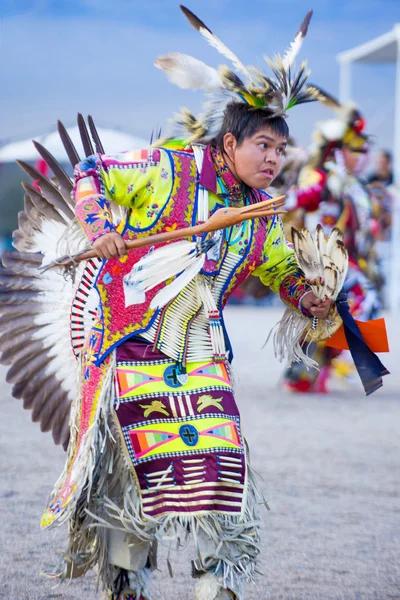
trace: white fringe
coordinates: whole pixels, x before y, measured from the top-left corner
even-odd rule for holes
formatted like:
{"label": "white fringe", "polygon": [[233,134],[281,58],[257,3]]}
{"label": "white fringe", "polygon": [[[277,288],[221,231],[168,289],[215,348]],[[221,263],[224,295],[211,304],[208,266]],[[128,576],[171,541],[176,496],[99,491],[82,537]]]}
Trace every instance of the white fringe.
{"label": "white fringe", "polygon": [[[124,452],[113,419],[115,359],[114,354],[104,378],[102,390],[94,423],[86,435],[82,457],[76,467],[80,473],[77,489],[73,498],[62,516],[54,525],[60,525],[69,518],[69,550],[64,554],[65,568],[57,571],[61,579],[71,576],[72,570],[84,572],[97,564],[99,576],[105,589],[112,589],[114,569],[109,563],[107,541],[107,528],[114,528],[134,535],[145,542],[167,541],[178,543],[181,538],[190,532],[196,549],[196,563],[200,569],[217,573],[222,579],[224,589],[232,589],[240,600],[241,581],[253,581],[257,571],[257,559],[259,552],[259,541],[258,530],[261,523],[257,516],[257,505],[264,502],[251,470],[247,468],[246,492],[244,497],[242,514],[233,516],[221,513],[204,512],[194,516],[178,515],[173,514],[155,518],[143,515],[139,491]],[[78,399],[74,404],[71,416],[71,440],[68,451],[68,465],[74,451],[78,432],[80,403]],[[66,468],[56,487],[55,496],[66,474]],[[204,540],[207,540],[206,549],[204,553]]]}
{"label": "white fringe", "polygon": [[[108,436],[115,442],[108,425],[108,420],[114,405],[115,392],[114,387],[115,363],[115,352],[111,356],[107,371],[104,377],[100,396],[98,400],[97,411],[92,424],[83,438],[79,461],[75,461],[73,468],[74,473],[79,472],[78,485],[68,505],[64,510],[62,514],[52,525],[59,526],[69,519],[75,511],[77,503],[83,491],[89,499],[91,492],[95,468],[104,450]],[[79,429],[79,419],[81,403],[81,381],[82,365],[80,361],[77,366],[77,385],[76,400],[71,404],[70,427],[70,439],[67,454],[67,460],[63,471],[56,483],[50,499],[50,504],[55,500],[68,473],[68,468],[73,460]]]}
{"label": "white fringe", "polygon": [[[289,365],[293,362],[301,362],[305,365],[306,369],[312,368],[319,369],[317,362],[310,357],[307,353],[308,344],[304,342],[307,330],[310,325],[310,319],[289,307],[287,307],[281,319],[270,332],[266,341],[265,346],[267,344],[272,334],[273,336],[273,344],[275,357],[281,362],[286,359]],[[302,349],[306,344],[306,352]]]}

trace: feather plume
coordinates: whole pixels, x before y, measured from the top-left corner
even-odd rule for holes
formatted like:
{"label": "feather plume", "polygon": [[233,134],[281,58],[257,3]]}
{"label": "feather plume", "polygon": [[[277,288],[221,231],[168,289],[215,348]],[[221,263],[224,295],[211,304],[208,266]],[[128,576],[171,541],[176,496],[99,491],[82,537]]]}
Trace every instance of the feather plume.
{"label": "feather plume", "polygon": [[[184,147],[195,141],[202,139],[208,132],[207,126],[201,119],[197,119],[188,109],[183,109],[180,113],[176,115],[172,125],[174,125],[172,134],[170,137],[174,140],[178,140]],[[163,142],[159,142],[159,145],[163,145]]]}
{"label": "feather plume", "polygon": [[242,80],[230,69],[225,65],[221,65],[218,70],[220,77],[225,87],[236,93],[242,93],[243,91],[247,92],[247,88],[245,86]]}
{"label": "feather plume", "polygon": [[164,71],[171,82],[185,89],[200,89],[209,92],[222,88],[223,84],[217,70],[207,65],[203,62],[191,56],[184,54],[175,52],[171,52],[166,56],[158,57],[154,63],[156,67]]}
{"label": "feather plume", "polygon": [[212,32],[196,15],[184,6],[180,5],[182,11],[190,23],[207,41],[213,47],[221,54],[225,57],[229,59],[237,70],[245,75],[251,80],[251,75],[248,69],[230,49],[220,40]]}
{"label": "feather plume", "polygon": [[[50,392],[45,405],[40,407],[39,413],[40,427],[41,432],[47,432],[52,430],[55,421],[57,422],[59,412],[66,400],[67,400],[68,404],[68,408],[70,408],[70,404],[67,399],[68,395],[65,391],[60,395],[59,391],[56,387],[51,394]],[[32,408],[35,410],[35,407]]]}
{"label": "feather plume", "polygon": [[295,59],[299,52],[301,48],[303,42],[308,30],[309,23],[311,19],[313,12],[314,11],[310,10],[305,17],[293,41],[288,49],[285,53],[282,59],[283,66],[286,72],[291,68],[294,63]]}
{"label": "feather plume", "polygon": [[163,261],[162,266],[162,271],[160,271],[160,265],[154,264],[151,267],[147,266],[146,268],[140,267],[140,271],[138,274],[137,288],[144,291],[148,291],[165,281],[177,275],[191,265],[196,256],[195,247],[192,252],[186,255],[178,257],[174,257]]}
{"label": "feather plume", "polygon": [[220,132],[226,108],[229,103],[233,101],[237,101],[237,95],[228,90],[226,90],[222,93],[213,94],[212,99],[205,104],[204,111],[201,117],[201,121],[205,131],[205,138],[201,140],[203,143],[207,143],[215,137]]}
{"label": "feather plume", "polygon": [[269,81],[275,90],[275,97],[278,105],[278,109],[284,112],[292,108],[297,105],[313,101],[315,100],[312,90],[309,90],[305,83],[311,72],[307,68],[307,62],[303,62],[297,74],[292,78],[291,72],[285,70],[281,57],[278,55],[272,60],[265,56],[265,58],[276,78],[276,83]]}
{"label": "feather plume", "polygon": [[341,111],[342,107],[339,101],[331,95],[318,86],[314,84],[309,84],[308,88],[311,88],[315,96],[316,100],[327,107],[336,111]]}
{"label": "feather plume", "polygon": [[[34,385],[29,378],[19,382],[14,385],[12,389],[12,393],[13,397],[19,399],[23,399],[24,404],[24,408],[31,408],[36,394],[38,392],[38,388],[33,385],[40,386],[44,385],[45,381],[42,373],[36,381]],[[51,374],[48,376],[51,377]]]}
{"label": "feather plume", "polygon": [[258,90],[254,88],[248,88],[240,78],[230,69],[225,64],[219,67],[218,71],[225,90],[240,97],[240,100],[245,102],[250,106],[257,106],[261,107],[265,106],[265,94],[263,90]]}
{"label": "feather plume", "polygon": [[[194,118],[190,122],[184,117],[178,117],[176,128],[162,144],[171,143],[177,139],[187,145],[194,142],[209,143],[220,131],[226,107],[230,102],[241,102],[253,108],[267,108],[276,116],[285,116],[286,111],[297,105],[318,100],[320,94],[316,86],[307,86],[306,82],[310,72],[304,62],[296,74],[292,74],[292,67],[304,40],[312,14],[312,10],[307,14],[290,46],[283,56],[277,55],[273,61],[266,59],[272,70],[275,78],[268,77],[254,67],[246,67],[230,49],[217,38],[207,25],[188,9],[181,5],[181,9],[191,24],[211,45],[232,62],[240,77],[226,66],[221,66],[218,71],[223,86],[214,87],[215,70],[213,70],[213,89],[209,90],[208,85],[204,86],[203,73],[208,67],[201,63],[201,69],[197,62],[192,65],[193,73],[188,76],[185,68],[182,70],[180,57],[176,65],[176,57],[181,55],[174,54],[158,59],[156,66],[165,70],[171,69],[169,76],[172,81],[182,87],[196,87],[212,93],[212,100],[205,105],[204,111],[198,120]],[[184,60],[195,61],[190,56]],[[198,68],[201,75],[198,82]],[[240,79],[244,73],[245,79]]]}
{"label": "feather plume", "polygon": [[21,274],[26,272],[27,267],[33,269],[37,268],[41,265],[43,257],[41,253],[19,253],[12,251],[5,251],[2,256],[2,262],[4,267],[11,269],[16,273],[21,273]]}
{"label": "feather plume", "polygon": [[307,68],[306,62],[303,62],[299,71],[294,77],[292,74],[292,67],[296,57],[300,50],[305,36],[307,32],[309,23],[313,12],[309,11],[302,23],[294,39],[289,48],[282,58],[279,54],[272,60],[267,57],[265,59],[271,68],[276,78],[276,84],[271,83],[277,92],[276,96],[277,110],[284,112],[297,105],[315,100],[315,92],[305,86],[306,81],[309,76],[310,72]]}
{"label": "feather plume", "polygon": [[255,84],[259,88],[255,91],[262,91],[265,96],[270,93],[274,90],[276,86],[271,81],[261,70],[253,66],[249,66],[249,71],[251,72],[253,80]]}

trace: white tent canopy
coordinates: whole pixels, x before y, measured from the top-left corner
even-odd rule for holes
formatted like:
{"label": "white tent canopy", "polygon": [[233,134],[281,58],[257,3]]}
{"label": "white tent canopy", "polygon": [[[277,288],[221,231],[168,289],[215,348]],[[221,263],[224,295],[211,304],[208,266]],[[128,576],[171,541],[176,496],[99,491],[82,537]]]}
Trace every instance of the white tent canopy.
{"label": "white tent canopy", "polygon": [[[128,150],[146,148],[150,141],[111,129],[97,128],[101,140],[106,153],[112,154]],[[28,161],[35,161],[39,156],[30,138],[26,140],[10,143],[0,148],[0,162],[13,162],[17,159]],[[40,142],[58,161],[69,162],[57,130],[47,135],[35,137],[35,141]],[[68,132],[80,156],[84,156],[80,140],[78,125],[67,129]]]}
{"label": "white tent canopy", "polygon": [[396,63],[396,69],[395,114],[394,141],[394,172],[396,184],[400,184],[400,23],[394,25],[393,30],[353,49],[338,54],[337,58],[340,64],[340,100],[343,101],[350,99],[351,95],[351,67],[353,63]]}
{"label": "white tent canopy", "polygon": [[338,54],[337,58],[340,64],[340,98],[342,102],[351,98],[351,67],[353,63],[395,63],[396,69],[395,109],[394,124],[394,156],[393,167],[395,184],[392,229],[392,248],[391,259],[392,263],[391,284],[391,310],[398,310],[400,306],[400,23],[396,23],[391,31],[355,48]]}

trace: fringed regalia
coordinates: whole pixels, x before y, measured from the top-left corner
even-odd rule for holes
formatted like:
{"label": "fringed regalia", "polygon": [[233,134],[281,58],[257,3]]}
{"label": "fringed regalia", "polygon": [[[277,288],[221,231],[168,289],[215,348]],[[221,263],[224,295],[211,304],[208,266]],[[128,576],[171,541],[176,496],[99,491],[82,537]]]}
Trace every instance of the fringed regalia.
{"label": "fringed regalia", "polygon": [[[252,472],[234,393],[231,366],[233,355],[222,311],[234,289],[252,274],[278,294],[288,307],[279,338],[280,353],[288,346],[296,354],[301,336],[311,329],[311,319],[301,311],[302,296],[311,290],[285,237],[279,215],[244,221],[189,241],[137,247],[124,256],[105,260],[95,258],[73,265],[70,273],[53,260],[61,253],[73,255],[104,235],[116,230],[127,242],[204,223],[221,208],[246,206],[270,198],[263,190],[244,190],[233,177],[212,140],[220,130],[225,107],[233,101],[281,115],[292,106],[325,96],[316,86],[305,85],[308,73],[304,63],[297,75],[291,69],[308,27],[309,13],[286,54],[270,62],[276,79],[271,79],[256,69],[249,70],[192,12],[183,9],[191,22],[249,81],[245,83],[225,65],[218,71],[193,58],[175,53],[156,61],[180,87],[199,87],[212,95],[200,120],[187,112],[177,118],[178,133],[149,149],[106,155],[91,117],[88,130],[81,115],[78,120],[86,157],[82,161],[60,123],[60,133],[75,171],[73,182],[45,148],[35,145],[56,176],[50,181],[24,162],[21,167],[37,181],[38,187],[26,185],[25,208],[14,236],[15,252],[5,254],[2,274],[1,361],[11,365],[6,379],[14,384],[13,394],[22,399],[44,431],[52,430],[55,441],[67,447],[67,461],[41,522],[47,528],[69,522],[69,545],[60,577],[77,577],[95,564],[109,598],[150,600],[148,581],[155,564],[157,541],[191,535],[196,550],[193,565],[197,600],[243,599],[243,583],[255,579],[259,549],[259,521],[257,506],[262,500]],[[336,314],[312,327],[313,338],[328,336],[342,323]]]}
{"label": "fringed regalia", "polygon": [[[260,498],[249,465],[233,389],[230,366],[232,352],[221,312],[231,293],[250,274],[257,275],[297,312],[301,298],[308,288],[299,270],[292,249],[286,245],[279,217],[246,222],[223,231],[217,245],[211,249],[201,270],[167,305],[155,310],[149,307],[155,296],[175,284],[160,283],[146,293],[133,289],[128,278],[140,259],[149,255],[149,248],[132,250],[127,257],[89,261],[77,284],[73,305],[78,325],[82,312],[94,312],[92,327],[85,340],[72,328],[74,349],[79,353],[81,373],[71,426],[74,436],[69,445],[67,466],[42,521],[44,527],[72,519],[71,553],[81,556],[101,554],[103,576],[114,559],[104,552],[104,527],[114,526],[148,544],[182,525],[193,533],[197,542],[196,570],[220,572],[227,587],[235,590],[244,573],[251,580],[255,573],[258,544],[256,505]],[[212,213],[235,196],[236,206],[248,203],[248,197],[239,198],[234,180],[217,149],[207,146],[200,173],[193,152],[159,148],[116,156],[100,155],[79,162],[75,170],[74,197],[79,221],[90,240],[114,228],[109,201],[127,206],[126,216],[117,227],[126,240],[192,224],[206,208]],[[210,556],[200,550],[208,538]],[[111,587],[112,575],[105,577],[105,585]],[[253,190],[261,200],[266,194]]]}

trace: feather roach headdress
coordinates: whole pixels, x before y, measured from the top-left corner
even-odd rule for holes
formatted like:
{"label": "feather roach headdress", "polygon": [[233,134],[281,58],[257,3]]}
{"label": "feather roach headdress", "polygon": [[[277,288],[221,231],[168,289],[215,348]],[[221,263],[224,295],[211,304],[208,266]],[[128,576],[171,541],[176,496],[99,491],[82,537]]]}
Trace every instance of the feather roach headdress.
{"label": "feather roach headdress", "polygon": [[316,86],[306,83],[310,73],[304,61],[298,71],[294,71],[294,62],[301,48],[313,11],[308,12],[291,44],[282,56],[278,54],[272,59],[264,58],[273,75],[268,75],[255,67],[247,66],[195,15],[185,7],[181,6],[182,11],[193,26],[205,39],[212,46],[232,64],[232,68],[223,65],[216,69],[191,56],[182,53],[172,52],[157,59],[154,64],[166,73],[169,80],[182,88],[203,90],[209,97],[202,114],[198,119],[189,111],[185,109],[174,118],[175,127],[170,139],[181,139],[187,143],[198,142],[206,143],[215,138],[221,129],[225,110],[228,104],[233,102],[245,104],[254,109],[266,109],[271,117],[286,116],[286,112],[295,105],[320,100],[320,91]]}

